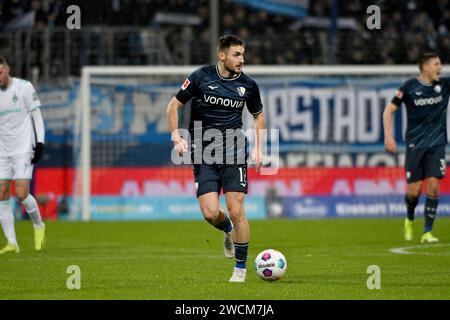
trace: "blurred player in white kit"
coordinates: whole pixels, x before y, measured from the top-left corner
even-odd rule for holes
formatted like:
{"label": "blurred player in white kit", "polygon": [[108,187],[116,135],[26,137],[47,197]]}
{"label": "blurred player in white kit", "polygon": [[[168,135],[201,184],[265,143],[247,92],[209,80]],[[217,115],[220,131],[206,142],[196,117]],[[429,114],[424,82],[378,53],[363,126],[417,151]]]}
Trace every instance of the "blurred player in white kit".
{"label": "blurred player in white kit", "polygon": [[10,68],[5,58],[0,57],[0,222],[8,244],[0,250],[0,254],[15,253],[20,252],[15,233],[14,217],[10,201],[11,189],[11,181],[14,179],[15,195],[24,207],[33,222],[34,230],[35,250],[42,251],[45,241],[45,226],[41,219],[39,208],[35,198],[29,192],[34,164],[38,162],[43,152],[45,140],[45,133],[44,124],[40,109],[41,104],[32,84],[28,81],[10,76]]}

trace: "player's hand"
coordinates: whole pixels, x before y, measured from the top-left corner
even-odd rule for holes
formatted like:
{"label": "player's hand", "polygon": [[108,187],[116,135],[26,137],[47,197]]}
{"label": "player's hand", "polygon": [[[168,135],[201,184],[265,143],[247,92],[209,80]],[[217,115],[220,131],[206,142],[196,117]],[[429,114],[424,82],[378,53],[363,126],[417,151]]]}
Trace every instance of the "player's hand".
{"label": "player's hand", "polygon": [[34,155],[31,161],[31,164],[36,164],[40,159],[42,155],[44,148],[44,144],[39,142],[38,142],[34,148]]}
{"label": "player's hand", "polygon": [[386,136],[384,141],[385,149],[388,152],[394,154],[397,152],[396,142],[394,138],[391,136]]}
{"label": "player's hand", "polygon": [[263,154],[261,150],[259,148],[255,147],[252,151],[252,160],[256,162],[256,172],[259,173],[260,173],[262,165],[263,158]]}
{"label": "player's hand", "polygon": [[175,140],[174,141],[174,147],[177,152],[182,155],[188,151],[188,146],[186,140],[180,137],[179,139]]}

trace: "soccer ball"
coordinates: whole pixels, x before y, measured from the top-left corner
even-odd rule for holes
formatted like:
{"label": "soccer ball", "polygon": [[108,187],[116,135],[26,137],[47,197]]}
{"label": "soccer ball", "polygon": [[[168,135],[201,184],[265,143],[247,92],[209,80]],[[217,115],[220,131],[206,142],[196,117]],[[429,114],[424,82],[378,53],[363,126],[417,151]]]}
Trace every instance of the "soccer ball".
{"label": "soccer ball", "polygon": [[266,249],[257,255],[254,265],[255,265],[255,270],[258,276],[262,279],[268,281],[275,281],[281,278],[285,274],[287,267],[287,263],[286,259],[282,253],[276,250],[272,249]]}

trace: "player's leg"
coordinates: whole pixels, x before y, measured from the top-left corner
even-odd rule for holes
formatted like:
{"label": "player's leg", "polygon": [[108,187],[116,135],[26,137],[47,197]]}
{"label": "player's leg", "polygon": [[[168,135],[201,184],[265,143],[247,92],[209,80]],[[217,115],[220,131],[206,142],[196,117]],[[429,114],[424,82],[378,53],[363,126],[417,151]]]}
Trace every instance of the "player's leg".
{"label": "player's leg", "polygon": [[432,235],[431,231],[432,231],[433,224],[436,216],[439,200],[440,178],[431,177],[427,179],[427,195],[425,203],[424,212],[424,232],[422,236],[421,243],[429,243],[438,242],[438,239]]}
{"label": "player's leg", "polygon": [[226,196],[227,209],[234,226],[234,242],[236,265],[232,276],[230,280],[232,282],[241,282],[245,281],[246,269],[246,264],[249,242],[250,227],[244,211],[244,197],[247,192],[247,166],[245,165],[229,165],[225,166],[222,175],[223,188]]}
{"label": "player's leg", "polygon": [[220,209],[219,196],[217,192],[208,192],[210,193],[203,194],[198,197],[198,200],[202,214],[205,220],[213,226],[218,229],[224,231],[228,231],[230,224],[226,222],[229,220],[226,216],[224,212]]}
{"label": "player's leg", "polygon": [[423,180],[412,182],[407,184],[407,189],[405,197],[405,201],[407,210],[407,215],[404,222],[404,239],[407,241],[411,241],[413,238],[413,224],[415,217],[415,209],[418,203],[422,188]]}
{"label": "player's leg", "polygon": [[426,161],[425,173],[427,184],[427,196],[424,211],[424,217],[425,221],[424,226],[424,232],[421,241],[423,243],[429,243],[438,242],[439,240],[435,237],[431,233],[436,215],[439,201],[440,180],[445,176],[446,167],[445,154],[445,146],[439,146],[429,151]]}
{"label": "player's leg", "polygon": [[222,209],[220,209],[219,194],[221,188],[220,177],[220,173],[215,166],[203,165],[194,165],[194,171],[195,181],[197,189],[197,196],[202,214],[206,221],[216,228],[224,232],[224,254],[226,258],[234,258],[234,248],[231,236],[233,227],[231,221]]}
{"label": "player's leg", "polygon": [[204,194],[198,197],[198,199],[203,217],[209,223],[216,228],[224,232],[224,254],[226,258],[233,258],[235,252],[232,239],[232,233],[233,227],[231,221],[225,213],[220,208],[219,200],[219,196],[217,192],[209,192],[211,193]]}
{"label": "player's leg", "polygon": [[405,166],[407,185],[405,200],[407,212],[404,222],[403,234],[406,241],[411,241],[413,238],[413,224],[415,216],[415,209],[419,201],[420,194],[421,194],[424,175],[424,161],[426,153],[425,150],[407,150],[405,161]]}
{"label": "player's leg", "polygon": [[41,217],[39,208],[36,200],[29,192],[30,180],[15,180],[15,194],[16,196],[24,207],[27,213],[32,221],[35,228],[42,228],[44,225]]}
{"label": "player's leg", "polygon": [[0,254],[13,253],[17,253],[20,251],[17,242],[14,223],[14,217],[10,201],[10,195],[12,174],[12,170],[11,159],[5,158],[0,157],[0,222],[5,236],[7,240],[7,244],[1,251],[0,249]]}
{"label": "player's leg", "polygon": [[42,250],[45,244],[45,225],[42,221],[38,205],[36,200],[29,192],[29,188],[30,180],[15,180],[15,194],[16,196],[24,207],[26,211],[33,223],[34,230],[35,246],[35,250],[39,251]]}
{"label": "player's leg", "polygon": [[38,204],[35,198],[29,193],[33,169],[33,165],[31,165],[31,154],[27,154],[25,155],[18,155],[13,157],[13,161],[15,185],[15,194],[16,196],[24,207],[26,211],[33,223],[35,240],[35,250],[41,251],[45,243],[45,225],[42,220]]}
{"label": "player's leg", "polygon": [[230,280],[232,282],[241,282],[245,281],[246,269],[246,264],[248,252],[250,232],[249,223],[245,215],[244,208],[244,192],[226,192],[226,196],[227,208],[234,226],[234,236],[235,258],[236,262],[233,274]]}

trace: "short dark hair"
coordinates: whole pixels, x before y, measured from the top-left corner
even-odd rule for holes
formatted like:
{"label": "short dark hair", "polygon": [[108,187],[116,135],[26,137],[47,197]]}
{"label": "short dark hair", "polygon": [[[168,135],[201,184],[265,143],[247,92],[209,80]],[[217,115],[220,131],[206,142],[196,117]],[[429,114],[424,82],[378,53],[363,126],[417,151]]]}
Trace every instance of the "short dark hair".
{"label": "short dark hair", "polygon": [[2,64],[6,66],[8,65],[7,61],[6,60],[3,56],[0,56],[0,66]]}
{"label": "short dark hair", "polygon": [[437,53],[433,52],[427,52],[425,53],[424,53],[419,57],[418,64],[420,71],[422,71],[423,65],[431,59],[435,58],[439,58],[439,56]]}
{"label": "short dark hair", "polygon": [[219,38],[218,42],[217,49],[218,52],[222,51],[222,52],[226,49],[230,48],[232,46],[241,46],[245,47],[245,43],[242,39],[237,36],[233,35],[224,35]]}

